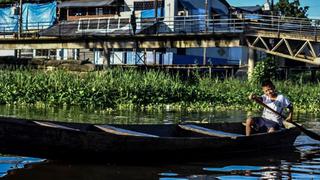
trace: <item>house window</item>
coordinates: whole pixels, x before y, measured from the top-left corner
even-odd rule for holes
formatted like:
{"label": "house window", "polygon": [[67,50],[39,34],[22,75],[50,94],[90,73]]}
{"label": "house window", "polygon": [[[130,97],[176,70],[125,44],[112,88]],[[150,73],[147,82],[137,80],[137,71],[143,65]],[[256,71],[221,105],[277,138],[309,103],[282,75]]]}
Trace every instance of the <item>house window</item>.
{"label": "house window", "polygon": [[97,13],[97,9],[99,8],[88,8],[88,15],[96,15]]}
{"label": "house window", "polygon": [[48,56],[48,54],[49,50],[47,49],[37,49],[35,55],[40,57],[44,57]]}
{"label": "house window", "polygon": [[103,10],[103,14],[116,14],[116,10],[113,8],[108,7],[104,7]]}
{"label": "house window", "polygon": [[103,15],[103,8],[96,8],[96,15]]}
{"label": "house window", "polygon": [[[140,1],[136,2],[134,2],[134,10],[139,11],[139,10],[143,10],[154,9],[155,7],[155,2],[153,1],[146,1],[140,2],[142,1],[138,2]],[[162,0],[158,0],[158,8],[163,8],[164,6],[164,1]]]}
{"label": "house window", "polygon": [[69,16],[85,16],[86,14],[86,10],[85,9],[77,8],[70,8],[69,11]]}
{"label": "house window", "polygon": [[49,56],[56,56],[56,49],[50,49],[49,52]]}

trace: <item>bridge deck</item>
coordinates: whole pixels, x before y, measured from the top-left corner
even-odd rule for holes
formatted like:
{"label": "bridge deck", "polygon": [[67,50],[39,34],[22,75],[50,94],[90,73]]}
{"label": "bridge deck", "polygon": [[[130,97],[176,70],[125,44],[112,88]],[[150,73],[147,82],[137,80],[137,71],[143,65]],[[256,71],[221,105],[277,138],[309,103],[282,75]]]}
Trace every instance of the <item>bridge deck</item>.
{"label": "bridge deck", "polygon": [[[147,21],[142,19],[138,19],[133,23],[127,18],[83,19],[72,22],[63,22],[49,28],[31,32],[22,32],[19,38],[7,32],[3,32],[0,36],[0,49],[55,49],[66,48],[70,49],[93,48],[111,48],[115,49],[134,48],[148,48],[152,49],[161,48],[183,48],[206,47],[225,47],[246,46],[267,52],[271,54],[306,62],[310,62],[316,64],[320,64],[320,51],[317,45],[320,34],[320,21],[315,19],[304,19],[274,16],[252,15],[243,14],[242,17],[230,19],[216,18],[209,19],[205,16],[179,16],[151,21]],[[302,42],[301,47],[296,47],[292,44],[296,42]],[[286,53],[280,52],[281,49],[288,52]],[[276,44],[268,43],[273,40]],[[286,48],[280,48],[285,45]],[[251,38],[255,38],[252,42]]]}

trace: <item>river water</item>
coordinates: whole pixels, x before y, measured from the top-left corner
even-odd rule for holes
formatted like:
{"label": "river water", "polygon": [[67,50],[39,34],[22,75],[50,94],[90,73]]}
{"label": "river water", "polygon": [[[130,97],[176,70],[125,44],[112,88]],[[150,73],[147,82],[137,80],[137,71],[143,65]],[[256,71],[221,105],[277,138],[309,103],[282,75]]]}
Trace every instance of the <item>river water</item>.
{"label": "river water", "polygon": [[[225,179],[320,179],[320,142],[311,139],[305,135],[301,135],[297,139],[295,143],[296,150],[285,152],[277,152],[252,156],[248,155],[241,157],[228,157],[216,160],[209,159],[196,161],[194,157],[192,162],[187,161],[182,163],[172,162],[158,164],[157,162],[145,164],[137,162],[131,162],[127,164],[111,164],[105,163],[99,164],[77,163],[54,161],[29,157],[21,157],[6,155],[0,156],[0,175],[3,179],[54,180],[116,180],[136,180],[144,179],[149,180],[153,179],[166,180],[200,180]],[[244,120],[248,114],[258,115],[259,112],[230,111],[222,112],[214,112],[198,113],[166,111],[160,112],[140,112],[130,111],[114,112],[95,110],[82,110],[79,108],[41,108],[6,106],[0,106],[0,115],[5,116],[39,119],[44,119],[75,122],[110,123],[131,124],[129,123],[142,124],[167,123],[190,122],[240,122]],[[302,123],[309,129],[320,134],[320,115],[304,113],[296,113],[294,119]]]}

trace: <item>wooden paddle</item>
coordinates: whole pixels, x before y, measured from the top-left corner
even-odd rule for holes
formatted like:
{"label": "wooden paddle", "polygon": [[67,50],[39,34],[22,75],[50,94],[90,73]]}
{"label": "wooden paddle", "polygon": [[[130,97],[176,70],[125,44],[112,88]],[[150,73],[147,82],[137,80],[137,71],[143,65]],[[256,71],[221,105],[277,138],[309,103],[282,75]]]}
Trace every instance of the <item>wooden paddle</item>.
{"label": "wooden paddle", "polygon": [[[316,133],[306,129],[297,123],[295,122],[288,122],[299,128],[300,130],[301,131],[308,136],[313,139],[320,141],[320,135],[316,134]],[[286,117],[278,112],[271,108],[265,104],[259,99],[257,98],[252,99],[254,100],[259,104],[276,114],[280,116],[285,119],[286,119]]]}

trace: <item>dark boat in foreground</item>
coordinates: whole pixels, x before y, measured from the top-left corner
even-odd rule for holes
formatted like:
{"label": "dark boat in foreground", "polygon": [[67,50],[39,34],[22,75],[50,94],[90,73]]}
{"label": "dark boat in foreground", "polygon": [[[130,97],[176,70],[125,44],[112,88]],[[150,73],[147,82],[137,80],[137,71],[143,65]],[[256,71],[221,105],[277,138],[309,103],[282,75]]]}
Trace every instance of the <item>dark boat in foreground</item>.
{"label": "dark boat in foreground", "polygon": [[210,158],[217,158],[223,155],[237,153],[265,151],[269,149],[277,151],[292,148],[294,142],[300,131],[296,128],[283,129],[274,133],[257,133],[248,137],[244,136],[245,128],[241,123],[180,124],[140,125],[113,125],[73,123],[50,121],[29,120],[5,117],[0,117],[0,153],[39,157],[50,159],[80,160],[87,159],[103,161],[114,160],[125,161],[129,159],[138,159],[142,160],[147,158],[160,159],[165,157],[178,158],[183,158],[195,156],[204,156]]}

